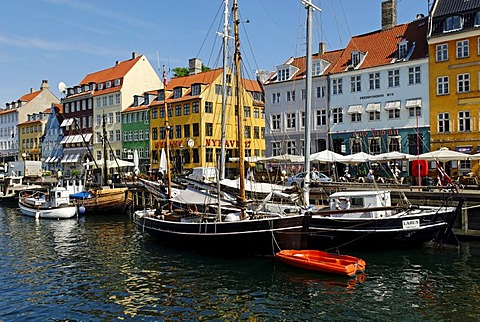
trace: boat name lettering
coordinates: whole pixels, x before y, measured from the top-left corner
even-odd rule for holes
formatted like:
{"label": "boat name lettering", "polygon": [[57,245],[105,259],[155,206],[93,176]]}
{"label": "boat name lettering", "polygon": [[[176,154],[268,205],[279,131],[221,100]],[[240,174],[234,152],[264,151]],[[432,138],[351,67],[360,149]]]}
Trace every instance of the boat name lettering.
{"label": "boat name lettering", "polygon": [[403,220],[402,223],[403,229],[412,229],[419,228],[420,226],[420,224],[419,219],[412,219],[410,220]]}

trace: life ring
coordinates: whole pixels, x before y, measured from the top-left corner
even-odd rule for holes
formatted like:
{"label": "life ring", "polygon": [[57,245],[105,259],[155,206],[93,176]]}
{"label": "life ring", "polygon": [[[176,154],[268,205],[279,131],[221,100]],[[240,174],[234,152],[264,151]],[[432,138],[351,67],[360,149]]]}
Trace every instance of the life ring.
{"label": "life ring", "polygon": [[196,205],[194,204],[189,204],[187,208],[189,213],[194,213],[194,214],[198,213],[198,209]]}
{"label": "life ring", "polygon": [[337,209],[339,210],[343,210],[350,209],[351,204],[349,198],[343,197],[338,197],[336,201],[337,205]]}

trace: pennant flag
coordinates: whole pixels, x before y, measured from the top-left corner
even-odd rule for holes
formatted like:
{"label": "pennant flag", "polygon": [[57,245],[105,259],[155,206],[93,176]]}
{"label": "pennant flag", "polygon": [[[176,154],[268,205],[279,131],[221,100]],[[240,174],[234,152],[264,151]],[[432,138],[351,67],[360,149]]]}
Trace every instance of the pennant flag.
{"label": "pennant flag", "polygon": [[165,65],[163,65],[163,83],[166,87],[167,82],[167,78],[165,70]]}

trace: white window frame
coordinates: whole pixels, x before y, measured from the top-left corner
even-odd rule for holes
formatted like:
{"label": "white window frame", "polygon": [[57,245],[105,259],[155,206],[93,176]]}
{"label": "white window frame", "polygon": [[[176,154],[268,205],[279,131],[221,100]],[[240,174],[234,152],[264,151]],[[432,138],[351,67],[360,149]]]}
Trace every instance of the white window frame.
{"label": "white window frame", "polygon": [[458,74],[457,77],[457,93],[465,93],[470,92],[470,75],[469,73],[466,73],[462,74]]}
{"label": "white window frame", "polygon": [[289,112],[291,113],[286,113],[285,122],[285,127],[287,130],[291,130],[296,129],[296,113],[294,112]]}
{"label": "white window frame", "polygon": [[437,95],[448,95],[449,93],[449,76],[439,76],[441,77],[437,77]]}
{"label": "white window frame", "polygon": [[375,72],[373,73],[369,73],[369,89],[372,90],[376,90],[380,89],[380,72]]}
{"label": "white window frame", "polygon": [[400,85],[400,71],[399,69],[395,69],[393,70],[389,70],[388,73],[388,87],[390,88],[395,87],[399,87]]}
{"label": "white window frame", "polygon": [[421,67],[419,66],[412,66],[414,67],[409,67],[408,78],[408,84],[411,85],[420,84],[421,82]]}
{"label": "white window frame", "polygon": [[446,43],[444,44],[440,44],[436,45],[436,60],[437,62],[446,61],[448,60],[448,44]]}
{"label": "white window frame", "polygon": [[357,75],[355,76],[351,76],[350,81],[351,88],[351,92],[361,92],[361,75]]}
{"label": "white window frame", "polygon": [[450,117],[448,112],[441,112],[443,113],[439,113],[437,117],[437,132],[440,133],[449,133],[450,131]]}
{"label": "white window frame", "polygon": [[469,41],[468,39],[464,39],[456,42],[456,58],[465,58],[469,57]]}
{"label": "white window frame", "polygon": [[470,111],[466,110],[462,111],[458,111],[458,132],[470,132],[471,130],[471,118]]}

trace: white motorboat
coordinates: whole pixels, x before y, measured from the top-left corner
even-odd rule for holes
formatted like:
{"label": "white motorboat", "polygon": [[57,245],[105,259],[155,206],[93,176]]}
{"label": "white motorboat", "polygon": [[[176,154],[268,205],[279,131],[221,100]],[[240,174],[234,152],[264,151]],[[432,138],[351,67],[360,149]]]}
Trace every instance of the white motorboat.
{"label": "white motorboat", "polygon": [[41,191],[29,190],[20,192],[19,197],[19,207],[22,213],[22,214],[36,218],[57,219],[65,219],[74,217],[78,213],[76,205],[70,202],[69,196],[70,192],[66,187],[56,187],[51,189],[46,192]]}

